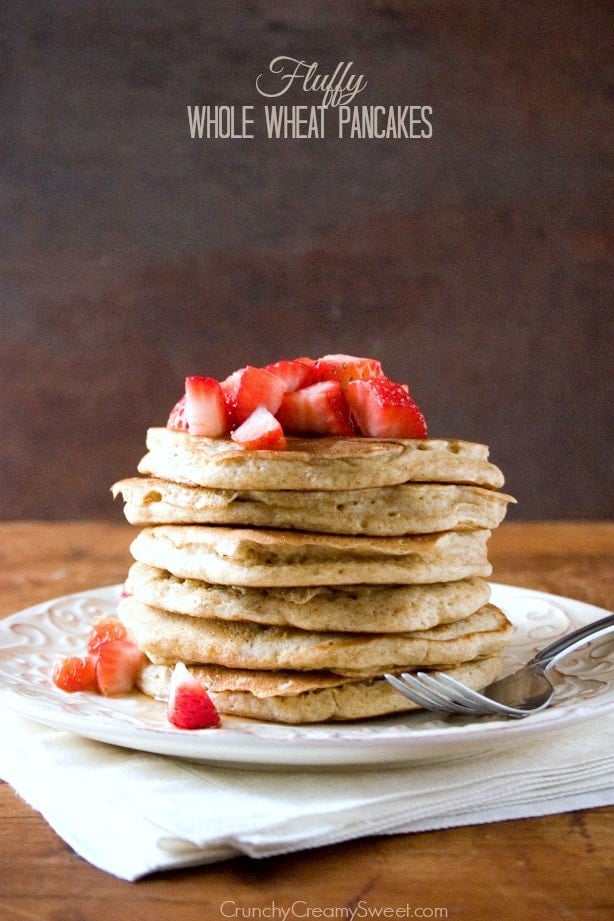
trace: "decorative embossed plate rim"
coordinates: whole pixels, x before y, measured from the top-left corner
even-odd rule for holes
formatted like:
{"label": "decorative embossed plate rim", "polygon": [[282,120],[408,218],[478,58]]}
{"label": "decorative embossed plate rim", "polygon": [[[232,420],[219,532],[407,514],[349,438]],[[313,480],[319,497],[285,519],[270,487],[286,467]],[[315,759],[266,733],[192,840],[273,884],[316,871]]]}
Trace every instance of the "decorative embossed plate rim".
{"label": "decorative embossed plate rim", "polygon": [[[454,759],[524,741],[541,734],[614,711],[614,645],[608,638],[569,656],[552,675],[557,685],[552,707],[520,721],[511,721],[488,717],[470,721],[457,717],[440,718],[424,713],[399,715],[347,724],[288,726],[224,716],[221,729],[188,732],[176,729],[166,721],[164,705],[139,694],[109,699],[88,693],[65,694],[54,687],[49,678],[54,657],[82,650],[91,617],[98,613],[113,613],[122,587],[108,586],[50,600],[0,621],[0,700],[6,707],[42,723],[92,739],[129,748],[200,761],[252,767],[375,767],[413,761]],[[566,632],[605,615],[606,611],[585,603],[555,595],[493,583],[491,600],[503,609],[516,628],[516,635],[506,654],[506,672],[511,672],[542,646]]]}

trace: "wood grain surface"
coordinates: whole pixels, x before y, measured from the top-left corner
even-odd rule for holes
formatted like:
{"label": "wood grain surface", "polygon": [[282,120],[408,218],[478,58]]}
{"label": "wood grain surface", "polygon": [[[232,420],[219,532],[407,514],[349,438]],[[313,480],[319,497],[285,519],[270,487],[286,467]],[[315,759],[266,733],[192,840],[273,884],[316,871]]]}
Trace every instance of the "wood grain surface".
{"label": "wood grain surface", "polygon": [[[471,919],[523,918],[528,921],[562,918],[595,921],[612,917],[613,893],[610,871],[612,859],[612,809],[584,810],[561,815],[389,837],[378,837],[257,861],[242,857],[207,867],[159,874],[136,883],[126,883],[96,869],[74,854],[37,813],[24,804],[6,784],[0,784],[0,917],[9,921],[40,919],[47,921],[133,921],[144,917],[156,921],[216,921],[227,917],[242,918],[301,918],[360,918],[380,911],[380,917]],[[0,528],[0,616],[64,593],[121,581],[129,564],[129,543],[134,531],[129,526],[90,522],[56,523],[1,523]],[[495,580],[551,591],[611,608],[613,597],[614,524],[560,523],[504,524],[491,538]]]}

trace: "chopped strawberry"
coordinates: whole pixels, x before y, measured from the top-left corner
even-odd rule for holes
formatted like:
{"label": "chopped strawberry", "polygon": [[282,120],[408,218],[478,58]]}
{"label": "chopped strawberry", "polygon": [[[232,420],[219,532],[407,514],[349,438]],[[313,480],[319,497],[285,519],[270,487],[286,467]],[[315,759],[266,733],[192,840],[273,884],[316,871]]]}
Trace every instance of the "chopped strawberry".
{"label": "chopped strawberry", "polygon": [[91,654],[95,654],[102,644],[111,640],[123,639],[127,637],[127,631],[123,623],[116,617],[111,615],[94,617],[87,639],[87,651]]}
{"label": "chopped strawberry", "polygon": [[224,435],[229,429],[229,422],[224,395],[219,382],[212,377],[194,376],[187,376],[185,382],[185,416],[190,434],[215,438]]}
{"label": "chopped strawberry", "polygon": [[96,674],[97,685],[100,692],[107,696],[128,693],[134,689],[136,680],[142,660],[142,655],[141,651],[135,642],[127,638],[107,641],[99,646],[97,651]]}
{"label": "chopped strawberry", "polygon": [[292,393],[286,394],[277,413],[277,417],[284,430],[308,434],[349,436],[355,433],[351,422],[348,405],[339,381],[322,381]]}
{"label": "chopped strawberry", "polygon": [[281,378],[267,370],[248,365],[231,375],[221,385],[225,396],[232,408],[235,423],[239,425],[247,419],[258,406],[264,406],[275,416],[286,390],[286,385]]}
{"label": "chopped strawberry", "polygon": [[284,432],[329,436],[349,436],[361,434],[367,437],[425,438],[427,432],[425,420],[409,393],[408,385],[391,382],[384,374],[380,362],[375,359],[342,354],[329,354],[315,361],[306,357],[282,360],[260,367],[248,365],[234,372],[221,382],[209,377],[193,376],[186,378],[186,393],[172,410],[167,425],[171,428],[213,438],[230,435],[237,444],[250,449],[277,449],[286,447]]}
{"label": "chopped strawberry", "polygon": [[418,439],[427,437],[426,422],[420,410],[403,386],[383,377],[366,380],[355,380],[348,383],[346,394],[351,411],[362,434],[371,437]]}
{"label": "chopped strawberry", "polygon": [[315,374],[317,380],[338,380],[344,390],[351,380],[361,380],[375,378],[383,376],[381,363],[375,359],[363,358],[341,354],[331,354],[318,359],[315,363]]}
{"label": "chopped strawberry", "polygon": [[309,358],[302,357],[297,359],[289,360],[284,360],[265,366],[264,370],[274,374],[283,381],[287,392],[292,392],[315,382],[315,362]]}
{"label": "chopped strawberry", "polygon": [[204,686],[194,677],[190,674],[184,663],[178,662],[175,666],[171,678],[167,706],[167,712],[168,720],[178,728],[187,729],[200,729],[216,727],[220,725],[220,716]]}
{"label": "chopped strawberry", "polygon": [[237,423],[236,416],[236,401],[237,393],[242,373],[242,369],[232,373],[225,379],[220,382],[220,386],[225,400],[226,408],[230,429],[235,428]]}
{"label": "chopped strawberry", "polygon": [[306,356],[303,356],[293,359],[293,362],[299,363],[307,368],[307,373],[301,385],[303,387],[316,383],[318,379],[317,374],[316,361]]}
{"label": "chopped strawberry", "polygon": [[57,687],[66,692],[87,691],[92,691],[97,689],[96,676],[96,661],[93,656],[78,656],[62,657],[53,662],[52,681]]}
{"label": "chopped strawberry", "polygon": [[286,448],[286,440],[282,427],[277,419],[263,406],[259,406],[253,412],[241,425],[231,433],[231,439],[244,448],[254,450],[274,450]]}
{"label": "chopped strawberry", "polygon": [[219,382],[226,398],[232,401],[236,399],[236,394],[243,369],[240,369],[233,372],[224,379]]}
{"label": "chopped strawberry", "polygon": [[173,429],[183,431],[188,431],[188,423],[185,414],[186,395],[184,394],[172,409],[167,422],[167,427]]}

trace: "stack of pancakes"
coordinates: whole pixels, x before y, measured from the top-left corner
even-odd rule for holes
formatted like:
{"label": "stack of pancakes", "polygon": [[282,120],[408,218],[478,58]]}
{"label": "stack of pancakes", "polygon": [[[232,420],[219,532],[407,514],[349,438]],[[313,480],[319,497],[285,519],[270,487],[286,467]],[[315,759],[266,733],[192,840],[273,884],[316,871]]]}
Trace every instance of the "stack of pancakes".
{"label": "stack of pancakes", "polygon": [[205,684],[220,713],[291,723],[355,719],[408,710],[415,707],[387,683],[384,674],[423,669],[440,669],[474,687],[484,687],[500,673],[500,655],[513,630],[503,613],[489,602],[487,540],[513,499],[499,491],[504,476],[489,460],[486,446],[459,441],[356,438],[289,438],[286,450],[249,452],[227,438],[211,439],[168,428],[153,428],[147,434],[148,452],[139,465],[140,476],[115,483],[113,493],[123,495],[127,520],[142,527],[130,548],[135,561],[127,579],[128,595],[120,602],[119,615],[148,657],[138,684],[147,695],[165,699],[174,663],[181,660]]}

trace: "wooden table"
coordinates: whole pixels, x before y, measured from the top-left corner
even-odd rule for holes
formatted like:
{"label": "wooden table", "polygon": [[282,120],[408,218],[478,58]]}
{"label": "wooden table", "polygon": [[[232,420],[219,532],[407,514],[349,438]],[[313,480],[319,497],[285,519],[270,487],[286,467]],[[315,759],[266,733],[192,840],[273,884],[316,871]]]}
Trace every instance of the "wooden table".
{"label": "wooden table", "polygon": [[[28,919],[79,921],[150,919],[154,921],[215,921],[222,918],[280,918],[285,910],[288,918],[346,918],[380,910],[380,917],[474,919],[521,918],[525,921],[565,918],[595,921],[611,917],[613,889],[607,873],[612,864],[612,810],[602,809],[417,834],[372,838],[260,861],[240,858],[203,868],[160,874],[135,883],[125,883],[88,865],[62,842],[39,815],[22,803],[6,784],[0,784],[0,917],[8,921]],[[57,595],[121,581],[129,565],[128,546],[134,531],[122,523],[0,523],[0,617]],[[614,597],[614,525],[583,523],[512,523],[495,531],[490,546],[494,580],[559,593],[610,608]]]}

